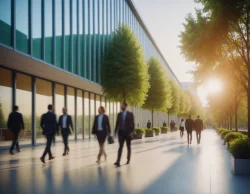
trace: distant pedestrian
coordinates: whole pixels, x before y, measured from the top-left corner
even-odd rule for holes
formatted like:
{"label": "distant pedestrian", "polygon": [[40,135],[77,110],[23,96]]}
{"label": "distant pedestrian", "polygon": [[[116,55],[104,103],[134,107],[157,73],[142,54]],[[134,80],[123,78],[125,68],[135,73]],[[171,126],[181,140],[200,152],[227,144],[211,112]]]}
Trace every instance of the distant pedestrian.
{"label": "distant pedestrian", "polygon": [[187,132],[188,145],[189,144],[193,143],[192,142],[192,135],[193,125],[194,123],[191,117],[191,116],[190,114],[188,119],[186,119],[185,125]]}
{"label": "distant pedestrian", "polygon": [[67,114],[67,108],[63,108],[62,111],[63,113],[64,114],[59,117],[58,127],[61,129],[61,134],[63,139],[64,147],[64,151],[63,156],[68,155],[70,150],[68,144],[68,137],[71,133],[71,131],[74,131],[72,120],[72,117],[71,116]]}
{"label": "distant pedestrian", "polygon": [[118,114],[116,123],[115,132],[115,137],[118,132],[119,143],[119,147],[117,161],[113,164],[116,165],[118,168],[120,165],[120,161],[125,140],[126,141],[128,153],[127,158],[127,164],[131,163],[130,162],[131,156],[131,142],[135,126],[134,125],[134,117],[133,113],[126,110],[128,105],[124,102],[121,107],[122,110],[123,111]]}
{"label": "distant pedestrian", "polygon": [[173,121],[173,131],[175,131],[176,124],[174,120]]}
{"label": "distant pedestrian", "polygon": [[173,132],[174,127],[174,123],[173,120],[171,120],[170,125],[170,131]]}
{"label": "distant pedestrian", "polygon": [[167,125],[165,121],[163,123],[163,127],[167,127]]}
{"label": "distant pedestrian", "polygon": [[53,158],[51,151],[51,147],[52,141],[57,131],[57,134],[59,134],[57,130],[58,130],[56,118],[56,116],[53,111],[54,111],[54,109],[53,105],[48,105],[48,112],[42,115],[40,125],[43,131],[43,136],[44,134],[47,140],[46,147],[43,154],[41,158],[40,157],[41,162],[45,163],[45,158],[48,153],[49,155],[49,160],[55,159]]}
{"label": "distant pedestrian", "polygon": [[151,123],[149,119],[147,123],[147,128],[150,129],[151,127]]}
{"label": "distant pedestrian", "polygon": [[12,156],[14,154],[13,151],[14,147],[16,146],[17,153],[18,152],[20,152],[20,149],[18,140],[19,134],[21,130],[24,130],[24,123],[23,119],[22,114],[18,112],[18,106],[14,106],[13,109],[13,111],[9,116],[7,125],[9,130],[13,133],[13,139],[12,144],[10,148],[9,152]]}
{"label": "distant pedestrian", "polygon": [[185,124],[184,119],[181,119],[180,128],[180,137],[183,137],[184,133]]}
{"label": "distant pedestrian", "polygon": [[111,131],[110,125],[109,118],[105,113],[106,111],[104,107],[102,106],[100,106],[98,110],[99,114],[95,118],[92,130],[92,134],[96,135],[99,145],[99,153],[97,159],[97,163],[100,164],[100,160],[102,155],[104,155],[105,159],[106,162],[107,158],[107,155],[104,148],[105,142],[108,136],[110,135]]}
{"label": "distant pedestrian", "polygon": [[204,126],[203,125],[203,121],[201,120],[199,115],[198,115],[196,120],[194,122],[194,128],[196,132],[197,142],[199,144],[200,144],[201,136],[201,131],[202,131]]}

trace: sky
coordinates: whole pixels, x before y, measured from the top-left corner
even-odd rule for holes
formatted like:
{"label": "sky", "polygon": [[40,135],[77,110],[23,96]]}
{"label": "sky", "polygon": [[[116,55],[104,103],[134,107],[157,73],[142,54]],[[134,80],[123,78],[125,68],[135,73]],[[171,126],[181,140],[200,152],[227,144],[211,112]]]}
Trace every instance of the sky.
{"label": "sky", "polygon": [[183,24],[188,13],[194,13],[195,9],[199,4],[194,3],[194,0],[133,0],[134,3],[141,17],[155,41],[165,58],[176,75],[181,82],[186,82],[193,81],[191,74],[187,73],[188,71],[192,70],[194,66],[194,62],[187,62],[183,56],[182,57],[181,52],[178,47],[180,44],[179,36],[180,32],[184,30]]}
{"label": "sky", "polygon": [[[179,48],[180,44],[180,40],[179,38],[180,32],[184,30],[183,24],[188,13],[195,13],[195,8],[200,8],[200,6],[192,0],[133,0],[137,10],[152,36],[162,53],[180,82],[193,82],[193,76],[189,72],[194,69],[196,63],[186,61]],[[206,88],[200,87],[197,92],[204,106],[206,103],[206,97],[208,92]]]}

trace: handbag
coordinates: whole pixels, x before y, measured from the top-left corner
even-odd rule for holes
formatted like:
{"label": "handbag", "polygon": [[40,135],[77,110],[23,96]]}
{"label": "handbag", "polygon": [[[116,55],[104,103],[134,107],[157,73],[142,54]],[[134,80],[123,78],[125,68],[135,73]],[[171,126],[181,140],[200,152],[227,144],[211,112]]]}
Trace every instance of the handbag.
{"label": "handbag", "polygon": [[114,140],[112,136],[109,136],[108,139],[108,144],[113,144],[114,142]]}

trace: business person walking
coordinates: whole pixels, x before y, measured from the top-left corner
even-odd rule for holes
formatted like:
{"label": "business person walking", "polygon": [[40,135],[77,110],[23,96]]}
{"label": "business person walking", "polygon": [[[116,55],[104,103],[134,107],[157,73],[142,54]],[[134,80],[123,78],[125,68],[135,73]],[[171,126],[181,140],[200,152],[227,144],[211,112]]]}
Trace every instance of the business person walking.
{"label": "business person walking", "polygon": [[115,136],[116,136],[118,132],[119,143],[119,147],[117,161],[113,164],[116,165],[118,168],[120,165],[120,161],[125,140],[126,142],[126,143],[128,151],[127,160],[127,164],[131,163],[130,162],[131,156],[131,142],[135,126],[134,125],[134,116],[132,112],[127,111],[127,103],[123,102],[121,107],[122,111],[122,112],[119,113],[117,118],[115,130]]}
{"label": "business person walking", "polygon": [[45,158],[48,152],[49,156],[49,160],[55,159],[53,158],[51,151],[51,147],[52,141],[57,131],[58,130],[57,125],[56,116],[53,111],[54,111],[54,109],[53,105],[48,105],[48,112],[42,115],[40,125],[43,131],[43,136],[44,134],[47,140],[46,147],[43,154],[41,158],[40,157],[41,162],[45,163]]}
{"label": "business person walking", "polygon": [[14,147],[16,146],[17,153],[18,152],[20,152],[20,149],[18,140],[19,134],[22,129],[24,129],[24,123],[23,119],[22,114],[18,112],[18,106],[14,106],[13,108],[13,112],[9,115],[7,124],[8,128],[13,134],[14,137],[13,138],[12,145],[11,145],[9,153],[12,155],[14,154],[13,151]]}
{"label": "business person walking", "polygon": [[187,132],[188,145],[189,144],[193,143],[192,142],[192,137],[193,123],[194,123],[191,117],[191,116],[190,114],[188,119],[186,119],[185,125]]}
{"label": "business person walking", "polygon": [[106,162],[107,156],[107,155],[104,148],[105,142],[107,138],[108,134],[109,136],[111,132],[109,119],[107,115],[105,113],[106,111],[104,107],[102,106],[100,106],[98,110],[99,114],[95,118],[92,130],[92,134],[96,135],[99,145],[99,153],[97,159],[97,163],[100,164],[100,160],[102,155],[104,155]]}
{"label": "business person walking", "polygon": [[63,156],[68,155],[70,150],[68,144],[68,137],[71,133],[71,130],[74,131],[73,127],[72,118],[71,116],[67,114],[67,108],[64,108],[62,109],[63,115],[62,114],[59,118],[58,126],[60,130],[61,128],[61,134],[63,139],[64,147],[64,151]]}
{"label": "business person walking", "polygon": [[201,132],[203,129],[203,121],[201,120],[199,115],[198,115],[196,120],[194,122],[194,128],[196,132],[197,142],[199,144],[200,144],[201,136]]}

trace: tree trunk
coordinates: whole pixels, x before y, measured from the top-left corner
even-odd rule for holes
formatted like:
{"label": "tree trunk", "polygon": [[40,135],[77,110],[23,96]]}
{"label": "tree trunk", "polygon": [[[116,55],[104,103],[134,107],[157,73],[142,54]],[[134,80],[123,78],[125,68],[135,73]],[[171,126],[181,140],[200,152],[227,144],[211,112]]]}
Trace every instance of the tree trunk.
{"label": "tree trunk", "polygon": [[230,115],[229,118],[230,122],[229,125],[229,129],[232,130],[232,115]]}
{"label": "tree trunk", "polygon": [[153,115],[153,107],[152,110],[152,129],[154,125],[154,121],[153,118],[154,120]]}
{"label": "tree trunk", "polygon": [[170,123],[169,122],[169,111],[168,114],[168,127]]}
{"label": "tree trunk", "polygon": [[235,104],[235,130],[238,131],[238,111],[237,113],[238,107],[236,101]]}
{"label": "tree trunk", "polygon": [[250,139],[250,76],[248,79],[248,90],[247,94],[248,93],[247,97],[248,105],[247,103],[248,111],[248,136]]}

